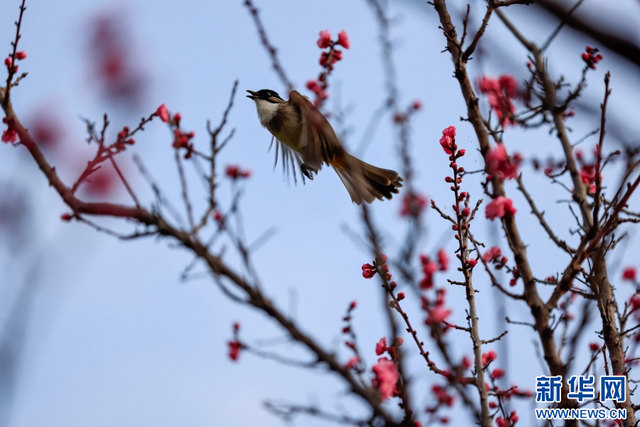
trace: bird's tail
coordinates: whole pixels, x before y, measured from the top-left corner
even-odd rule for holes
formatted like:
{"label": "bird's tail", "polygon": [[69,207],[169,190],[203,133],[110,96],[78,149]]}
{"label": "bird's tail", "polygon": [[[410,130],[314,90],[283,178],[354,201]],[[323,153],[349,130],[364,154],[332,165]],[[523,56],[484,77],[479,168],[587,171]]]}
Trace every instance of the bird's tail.
{"label": "bird's tail", "polygon": [[379,168],[364,162],[346,153],[345,161],[341,166],[334,164],[332,165],[338,175],[348,191],[353,202],[360,205],[363,200],[368,203],[372,203],[376,199],[382,200],[385,198],[390,200],[393,193],[398,194],[398,188],[402,186],[403,179],[393,170]]}

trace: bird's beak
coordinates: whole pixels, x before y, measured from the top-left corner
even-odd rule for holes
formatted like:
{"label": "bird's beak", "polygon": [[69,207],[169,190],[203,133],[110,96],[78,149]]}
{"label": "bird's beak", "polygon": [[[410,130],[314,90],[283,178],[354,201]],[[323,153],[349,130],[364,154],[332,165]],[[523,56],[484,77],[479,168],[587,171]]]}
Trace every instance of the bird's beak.
{"label": "bird's beak", "polygon": [[247,95],[247,97],[253,100],[259,99],[259,98],[256,92],[250,91],[252,90],[247,90],[247,92],[251,95]]}

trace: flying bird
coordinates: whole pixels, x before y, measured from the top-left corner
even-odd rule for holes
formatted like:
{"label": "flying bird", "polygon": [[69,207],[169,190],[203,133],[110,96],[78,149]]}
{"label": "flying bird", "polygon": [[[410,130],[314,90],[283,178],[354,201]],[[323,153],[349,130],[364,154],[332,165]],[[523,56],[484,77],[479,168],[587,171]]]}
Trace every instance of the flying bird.
{"label": "flying bird", "polygon": [[283,100],[274,90],[263,89],[256,92],[249,90],[247,97],[255,102],[260,123],[272,134],[276,141],[276,163],[278,155],[278,149],[282,151],[283,168],[287,169],[291,165],[295,170],[296,163],[303,175],[312,180],[324,163],[334,169],[345,186],[353,202],[360,205],[363,200],[370,204],[376,199],[391,199],[402,185],[403,179],[393,170],[379,168],[364,162],[347,153],[329,122],[310,100],[294,90],[290,92],[288,101]]}

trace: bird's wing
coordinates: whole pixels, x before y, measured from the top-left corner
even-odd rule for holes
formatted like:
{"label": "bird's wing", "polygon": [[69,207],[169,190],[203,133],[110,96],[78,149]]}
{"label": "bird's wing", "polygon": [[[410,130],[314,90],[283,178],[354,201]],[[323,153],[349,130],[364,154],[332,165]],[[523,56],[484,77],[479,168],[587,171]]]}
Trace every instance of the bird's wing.
{"label": "bird's wing", "polygon": [[332,164],[336,162],[342,162],[345,156],[345,151],[333,129],[330,124],[321,112],[305,97],[298,92],[294,90],[289,93],[289,102],[295,106],[300,110],[302,126],[299,144],[300,152],[305,165],[309,170],[318,171],[323,163]]}
{"label": "bird's wing", "polygon": [[[297,174],[296,170],[302,165],[303,161],[301,155],[273,136],[269,148],[269,152],[275,143],[275,151],[274,168],[275,168],[280,158],[282,164],[283,174],[289,183],[289,177],[293,175],[294,185],[297,185]],[[303,184],[305,184],[305,178],[303,174],[301,174]]]}

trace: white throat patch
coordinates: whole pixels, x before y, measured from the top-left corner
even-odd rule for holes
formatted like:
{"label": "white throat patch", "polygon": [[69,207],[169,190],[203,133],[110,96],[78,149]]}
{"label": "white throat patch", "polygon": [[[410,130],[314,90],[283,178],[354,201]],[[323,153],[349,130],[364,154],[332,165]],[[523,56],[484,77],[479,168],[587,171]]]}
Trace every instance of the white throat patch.
{"label": "white throat patch", "polygon": [[255,100],[257,111],[261,124],[264,126],[271,121],[271,120],[275,115],[279,107],[279,104],[270,102],[263,100]]}

